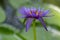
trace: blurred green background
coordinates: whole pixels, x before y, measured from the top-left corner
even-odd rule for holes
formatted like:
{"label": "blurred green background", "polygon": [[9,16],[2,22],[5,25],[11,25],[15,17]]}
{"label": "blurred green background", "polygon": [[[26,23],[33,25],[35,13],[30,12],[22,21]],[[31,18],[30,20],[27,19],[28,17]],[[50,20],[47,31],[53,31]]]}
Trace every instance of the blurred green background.
{"label": "blurred green background", "polygon": [[[42,25],[40,25],[39,21],[36,21],[36,31],[37,35],[36,33],[37,37],[37,40],[60,40],[60,0],[9,0],[9,1],[14,8],[18,9],[20,7],[25,6],[29,7],[33,7],[33,6],[38,8],[39,7],[47,9],[50,9],[50,11],[49,15],[53,15],[55,16],[44,18],[44,19],[47,25],[47,27],[49,31],[45,31],[45,30]],[[31,28],[27,31],[29,32],[25,32],[25,27],[22,32],[19,32],[19,30],[12,26],[7,24],[1,24],[6,18],[6,16],[4,10],[3,11],[2,7],[0,7],[0,40],[26,40],[24,39],[29,40],[33,40],[34,36],[33,35],[33,29],[31,25]],[[17,16],[19,16],[18,12],[16,12],[17,14]],[[23,22],[22,20],[24,19],[19,19]]]}

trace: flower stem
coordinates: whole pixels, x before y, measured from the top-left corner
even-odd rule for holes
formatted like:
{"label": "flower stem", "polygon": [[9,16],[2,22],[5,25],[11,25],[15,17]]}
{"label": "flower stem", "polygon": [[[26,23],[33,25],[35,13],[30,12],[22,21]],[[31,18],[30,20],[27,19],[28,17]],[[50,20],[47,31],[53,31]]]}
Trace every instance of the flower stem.
{"label": "flower stem", "polygon": [[33,28],[34,40],[36,40],[36,33],[35,22],[33,24]]}

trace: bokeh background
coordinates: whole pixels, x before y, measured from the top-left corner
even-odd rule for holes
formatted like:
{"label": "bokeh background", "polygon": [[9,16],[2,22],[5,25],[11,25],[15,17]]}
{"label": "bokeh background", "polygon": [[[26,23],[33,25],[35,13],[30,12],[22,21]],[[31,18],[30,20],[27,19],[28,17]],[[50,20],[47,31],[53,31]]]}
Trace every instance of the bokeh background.
{"label": "bokeh background", "polygon": [[[10,5],[14,6],[12,7],[16,9],[16,12],[15,12],[17,16],[21,16],[20,15],[18,12],[18,10],[19,8],[24,6],[29,7],[34,7],[39,8],[37,7],[48,9],[50,9],[50,13],[47,15],[53,15],[55,16],[49,17],[44,18],[46,24],[48,29],[48,31],[45,30],[39,21],[36,21],[36,31],[37,35],[36,33],[37,37],[37,40],[60,40],[60,0],[9,0]],[[33,35],[33,28],[32,24],[30,28],[27,33],[25,30],[25,26],[23,27],[24,28],[20,30],[20,29],[16,27],[12,27],[14,26],[7,23],[4,23],[5,19],[6,21],[6,16],[7,16],[5,11],[4,10],[0,4],[0,40],[33,40],[34,36]],[[20,18],[17,19],[22,22],[24,24],[24,19]],[[0,2],[1,2],[1,1],[0,0]],[[2,3],[2,5],[3,5],[3,4]]]}

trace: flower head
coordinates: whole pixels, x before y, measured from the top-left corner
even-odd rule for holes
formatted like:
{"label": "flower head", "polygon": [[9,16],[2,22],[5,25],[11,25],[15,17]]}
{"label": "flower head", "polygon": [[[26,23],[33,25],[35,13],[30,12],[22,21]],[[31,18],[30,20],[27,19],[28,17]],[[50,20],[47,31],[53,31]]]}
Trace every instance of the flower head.
{"label": "flower head", "polygon": [[47,15],[49,12],[49,10],[45,10],[34,8],[35,7],[30,8],[22,7],[23,8],[19,9],[19,14],[20,12],[23,16],[21,17],[27,18],[26,23],[26,30],[27,32],[33,20],[36,19],[40,21],[44,28],[48,31],[46,27],[46,25],[43,19],[43,17],[47,17]]}

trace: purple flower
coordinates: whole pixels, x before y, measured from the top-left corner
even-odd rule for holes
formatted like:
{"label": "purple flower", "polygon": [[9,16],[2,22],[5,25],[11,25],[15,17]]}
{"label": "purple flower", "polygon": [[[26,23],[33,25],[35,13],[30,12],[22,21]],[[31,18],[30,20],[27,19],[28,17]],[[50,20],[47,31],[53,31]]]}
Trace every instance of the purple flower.
{"label": "purple flower", "polygon": [[47,17],[47,15],[49,12],[49,10],[43,10],[39,8],[40,9],[33,8],[35,7],[29,8],[23,7],[19,9],[19,14],[20,12],[23,16],[21,17],[26,18],[27,18],[26,23],[26,33],[30,27],[30,26],[32,23],[34,19],[36,19],[40,21],[43,26],[46,30],[47,31],[48,31],[46,27],[46,25],[44,21],[43,17]]}

